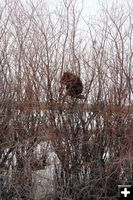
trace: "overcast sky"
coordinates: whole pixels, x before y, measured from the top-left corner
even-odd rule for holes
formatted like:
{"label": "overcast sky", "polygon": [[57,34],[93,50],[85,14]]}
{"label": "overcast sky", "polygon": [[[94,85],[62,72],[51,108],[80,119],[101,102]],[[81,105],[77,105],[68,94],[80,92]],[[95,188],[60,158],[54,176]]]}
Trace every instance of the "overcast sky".
{"label": "overcast sky", "polygon": [[[83,0],[84,3],[82,4],[84,5],[83,8],[83,14],[88,16],[89,15],[96,15],[99,9],[100,9],[100,5],[101,1],[105,6],[108,1],[108,4],[117,3],[117,5],[123,5],[121,6],[126,7],[128,4],[132,6],[133,9],[133,0]],[[54,7],[55,9],[55,5],[60,5],[63,0],[46,0],[46,1],[50,7],[51,8],[53,8]],[[77,0],[77,1],[79,5],[79,7],[81,6],[82,2],[82,0]]]}

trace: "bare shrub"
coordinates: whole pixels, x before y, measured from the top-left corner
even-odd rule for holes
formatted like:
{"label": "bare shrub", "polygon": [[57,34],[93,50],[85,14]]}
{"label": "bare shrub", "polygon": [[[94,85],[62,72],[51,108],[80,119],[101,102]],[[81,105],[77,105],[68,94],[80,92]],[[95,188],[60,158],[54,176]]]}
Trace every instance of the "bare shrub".
{"label": "bare shrub", "polygon": [[[39,184],[38,177],[38,172],[46,173],[48,166],[53,169],[49,176],[52,181],[51,190],[44,198],[81,200],[116,199],[118,184],[133,184],[133,179],[132,175],[133,169],[132,159],[133,145],[132,132],[133,128],[132,109],[133,60],[132,39],[133,35],[132,30],[132,11],[130,7],[126,13],[121,9],[112,6],[111,8],[102,10],[102,18],[93,21],[82,18],[81,12],[77,10],[77,6],[76,1],[63,1],[61,9],[51,13],[47,7],[42,3],[35,4],[31,1],[27,4],[17,1],[5,1],[0,8],[0,95],[0,196],[2,200],[14,199],[19,199],[32,200],[42,198],[37,196],[37,189]],[[81,99],[74,99],[72,95],[68,96],[62,101],[64,90],[60,84],[60,80],[64,72],[69,70],[83,79],[83,94],[85,98]],[[80,30],[80,20],[86,25],[86,32]],[[55,155],[56,161],[54,162],[49,155]]]}

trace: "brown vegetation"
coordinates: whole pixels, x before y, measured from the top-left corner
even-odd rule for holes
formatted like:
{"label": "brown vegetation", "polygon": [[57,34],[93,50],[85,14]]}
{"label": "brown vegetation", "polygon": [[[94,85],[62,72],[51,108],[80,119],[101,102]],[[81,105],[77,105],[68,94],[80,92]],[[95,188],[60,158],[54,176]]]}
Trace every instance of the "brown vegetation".
{"label": "brown vegetation", "polygon": [[[103,9],[101,17],[93,20],[83,20],[81,13],[77,10],[75,1],[63,1],[61,9],[51,13],[43,3],[35,5],[33,1],[26,5],[20,1],[5,1],[0,6],[0,199],[5,200],[15,199],[32,200],[37,200],[49,198],[80,200],[115,200],[117,196],[117,184],[133,184],[133,164],[132,160],[133,146],[133,138],[132,134],[133,130],[133,73],[132,24],[133,13],[131,7],[125,12],[121,9],[114,6]],[[60,79],[60,74],[71,70],[72,84],[66,83],[65,75]],[[67,101],[61,101],[64,95],[61,84],[65,84],[66,89],[69,96]],[[75,97],[82,95],[82,89],[85,97],[86,98],[73,100],[75,103],[71,106],[72,101]],[[82,31],[80,27],[80,19],[84,24],[85,30]],[[44,178],[43,175],[49,170],[49,175]],[[77,82],[81,87],[74,89]]]}

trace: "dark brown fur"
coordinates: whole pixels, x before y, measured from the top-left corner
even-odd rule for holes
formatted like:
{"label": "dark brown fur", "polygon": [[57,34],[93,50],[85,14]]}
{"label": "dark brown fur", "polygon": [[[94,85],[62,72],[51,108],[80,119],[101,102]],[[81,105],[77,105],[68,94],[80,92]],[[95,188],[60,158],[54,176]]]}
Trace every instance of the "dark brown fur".
{"label": "dark brown fur", "polygon": [[64,72],[63,76],[61,78],[61,84],[66,86],[67,95],[71,96],[72,97],[77,97],[82,96],[81,94],[83,90],[83,86],[82,82],[79,77],[75,75],[72,73],[68,72]]}

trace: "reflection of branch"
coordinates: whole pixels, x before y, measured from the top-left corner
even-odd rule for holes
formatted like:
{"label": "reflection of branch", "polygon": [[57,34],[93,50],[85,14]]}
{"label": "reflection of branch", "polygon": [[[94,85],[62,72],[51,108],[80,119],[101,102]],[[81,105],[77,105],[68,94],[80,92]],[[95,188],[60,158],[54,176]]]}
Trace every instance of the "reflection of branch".
{"label": "reflection of branch", "polygon": [[48,163],[47,160],[46,162],[47,158],[46,156],[42,156],[42,158],[38,159],[35,160],[34,158],[31,162],[31,169],[34,170],[34,171],[43,169],[51,163]]}
{"label": "reflection of branch", "polygon": [[8,158],[9,154],[16,148],[10,148],[6,154],[3,158],[0,164],[0,167],[3,167]]}

